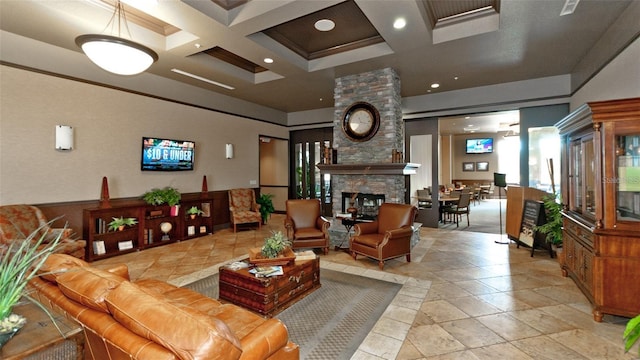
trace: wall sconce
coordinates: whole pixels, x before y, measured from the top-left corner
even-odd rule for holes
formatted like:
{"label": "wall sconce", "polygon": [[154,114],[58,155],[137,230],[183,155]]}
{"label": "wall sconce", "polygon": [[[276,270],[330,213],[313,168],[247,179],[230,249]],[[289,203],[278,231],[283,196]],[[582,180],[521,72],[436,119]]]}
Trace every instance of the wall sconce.
{"label": "wall sconce", "polygon": [[232,159],[234,155],[234,153],[233,144],[226,144],[225,149],[226,160],[227,159]]}
{"label": "wall sconce", "polygon": [[73,142],[74,138],[73,127],[65,125],[56,125],[56,130],[55,147],[57,150],[61,150],[65,151],[73,149]]}

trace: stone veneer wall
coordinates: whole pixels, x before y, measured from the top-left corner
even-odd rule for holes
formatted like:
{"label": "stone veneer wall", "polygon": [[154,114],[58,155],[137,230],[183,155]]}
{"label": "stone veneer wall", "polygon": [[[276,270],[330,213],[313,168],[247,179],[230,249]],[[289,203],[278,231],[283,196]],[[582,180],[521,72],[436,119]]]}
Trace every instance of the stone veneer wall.
{"label": "stone veneer wall", "polygon": [[[337,163],[343,164],[392,163],[392,150],[404,151],[404,122],[402,117],[400,83],[397,73],[390,67],[359,74],[346,76],[336,79],[334,93],[335,108],[334,113],[334,148],[337,152]],[[334,213],[342,211],[341,195],[343,191],[352,193],[357,192],[362,193],[385,194],[386,202],[404,203],[406,189],[404,175],[375,175],[365,173],[358,175],[333,175],[333,205]],[[355,142],[346,137],[342,130],[342,121],[345,110],[352,104],[359,101],[369,102],[379,110],[381,120],[380,127],[376,135],[368,141],[362,142]]]}

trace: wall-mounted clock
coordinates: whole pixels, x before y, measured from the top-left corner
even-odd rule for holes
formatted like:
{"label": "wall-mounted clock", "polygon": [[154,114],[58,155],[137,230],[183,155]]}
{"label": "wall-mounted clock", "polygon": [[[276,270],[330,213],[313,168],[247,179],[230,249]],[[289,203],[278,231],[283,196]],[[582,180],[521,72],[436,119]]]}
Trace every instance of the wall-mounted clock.
{"label": "wall-mounted clock", "polygon": [[378,110],[371,104],[364,102],[356,102],[347,108],[344,113],[342,123],[342,129],[346,136],[355,141],[366,141],[372,138],[378,131],[380,124],[380,116]]}

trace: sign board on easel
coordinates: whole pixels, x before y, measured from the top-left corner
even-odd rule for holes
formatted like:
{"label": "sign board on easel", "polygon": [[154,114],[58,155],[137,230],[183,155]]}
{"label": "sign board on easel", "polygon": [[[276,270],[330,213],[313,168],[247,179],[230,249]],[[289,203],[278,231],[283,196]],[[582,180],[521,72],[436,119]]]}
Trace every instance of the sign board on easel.
{"label": "sign board on easel", "polygon": [[536,226],[544,224],[546,220],[545,216],[543,203],[539,201],[529,200],[525,200],[519,237],[519,242],[532,248],[531,254],[533,257],[533,252],[537,244],[537,240],[539,237],[537,231],[534,230]]}

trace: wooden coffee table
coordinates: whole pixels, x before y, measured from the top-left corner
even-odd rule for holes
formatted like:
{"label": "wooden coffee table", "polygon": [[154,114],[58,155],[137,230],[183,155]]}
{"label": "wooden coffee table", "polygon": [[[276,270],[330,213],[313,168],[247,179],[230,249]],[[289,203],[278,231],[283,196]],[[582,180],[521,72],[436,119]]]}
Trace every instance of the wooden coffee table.
{"label": "wooden coffee table", "polygon": [[[289,265],[283,266],[283,275],[268,277],[257,277],[249,272],[250,267],[237,270],[233,270],[226,266],[219,267],[219,299],[247,308],[266,317],[271,317],[284,310],[316,289],[320,287],[319,258],[312,260],[296,261]],[[248,259],[242,261],[248,262]]]}
{"label": "wooden coffee table", "polygon": [[56,323],[64,335],[64,338],[53,324],[49,315],[36,305],[31,303],[14,307],[14,312],[27,317],[27,323],[0,351],[0,359],[7,360],[14,360],[27,358],[32,359],[52,359],[77,360],[83,359],[84,337],[81,326],[59,314],[49,311]]}

